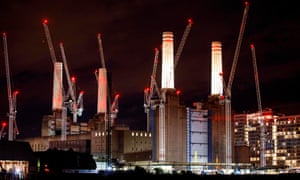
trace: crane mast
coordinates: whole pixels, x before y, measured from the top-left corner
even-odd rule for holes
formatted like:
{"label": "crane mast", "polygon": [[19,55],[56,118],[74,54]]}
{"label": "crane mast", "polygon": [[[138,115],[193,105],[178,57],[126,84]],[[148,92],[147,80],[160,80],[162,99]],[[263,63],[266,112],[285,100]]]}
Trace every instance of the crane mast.
{"label": "crane mast", "polygon": [[57,59],[56,58],[54,49],[50,34],[48,26],[48,20],[46,19],[44,19],[42,23],[44,28],[44,30],[46,37],[50,53],[51,59],[53,63],[54,65],[56,61],[57,63]]}
{"label": "crane mast", "polygon": [[13,141],[14,140],[16,135],[19,134],[19,131],[17,127],[16,120],[16,97],[18,93],[18,91],[15,91],[12,95],[11,86],[10,74],[9,65],[8,53],[7,42],[7,38],[6,33],[3,33],[4,54],[5,60],[5,64],[7,84],[7,91],[8,95],[9,111],[8,115],[9,117],[9,121],[8,126],[9,124],[8,131],[8,139],[9,141]]}
{"label": "crane mast", "polygon": [[68,67],[64,50],[63,44],[62,42],[58,45],[60,45],[61,55],[62,53],[62,58],[65,70],[67,81],[69,88],[68,94],[69,94],[71,98],[70,106],[71,111],[73,114],[73,122],[76,123],[77,123],[77,116],[81,114],[81,111],[78,111],[80,103],[82,100],[83,91],[80,92],[80,95],[78,99],[77,100],[75,89],[75,79],[74,77],[70,78],[69,70]]}
{"label": "crane mast", "polygon": [[[147,116],[147,131],[150,131],[150,123],[152,120],[150,116],[150,111],[152,111],[152,105],[151,100],[154,93],[155,92],[153,92],[155,85],[157,89],[156,79],[156,75],[158,60],[159,52],[158,48],[155,48],[155,51],[154,62],[151,76],[150,83],[150,88],[145,90],[144,92],[145,94],[145,109]],[[159,94],[159,89],[158,92]]]}
{"label": "crane mast", "polygon": [[[69,69],[68,67],[63,44],[62,41],[59,45],[61,53],[65,71],[68,85],[69,88],[67,94],[65,95],[64,96],[62,115],[62,140],[65,140],[66,138],[66,133],[67,113],[67,108],[68,106],[70,110],[73,115],[73,123],[77,123],[77,116],[81,116],[82,114],[83,109],[82,98],[84,92],[82,90],[79,94],[78,99],[76,98],[75,79],[74,77],[71,78],[69,73]],[[70,100],[69,98],[70,96]]]}
{"label": "crane mast", "polygon": [[232,162],[232,154],[231,127],[231,89],[236,68],[238,59],[243,36],[246,23],[246,21],[249,9],[249,4],[246,0],[245,5],[245,7],[241,24],[237,43],[234,55],[233,61],[229,78],[225,91],[225,125],[226,131],[225,129],[226,137],[226,163],[228,164]]}
{"label": "crane mast", "polygon": [[97,36],[98,41],[100,56],[102,68],[106,68],[105,63],[104,55],[102,43],[101,35],[99,32]]}
{"label": "crane mast", "polygon": [[256,87],[256,91],[258,107],[258,115],[260,126],[260,141],[261,145],[260,154],[260,165],[261,167],[265,167],[266,166],[265,151],[265,132],[264,117],[262,113],[262,106],[260,93],[259,80],[258,72],[257,67],[256,59],[255,46],[252,44],[250,45],[251,49],[252,61],[254,72],[255,83]]}
{"label": "crane mast", "polygon": [[118,110],[119,112],[118,105],[118,100],[120,96],[121,95],[117,94],[114,96],[114,99],[111,105],[110,110],[111,119],[112,123],[111,121],[111,126],[115,125],[114,124],[114,121],[117,116]]}
{"label": "crane mast", "polygon": [[153,68],[151,76],[150,86],[150,90],[148,98],[148,101],[147,101],[149,105],[151,99],[153,95],[153,90],[155,85],[156,77],[157,66],[158,62],[159,51],[156,47],[155,49],[155,54]]}
{"label": "crane mast", "polygon": [[190,19],[188,19],[188,23],[186,27],[181,40],[175,55],[174,62],[174,68],[175,70],[178,63],[183,49],[186,42],[186,40],[188,36],[192,26],[192,20]]}
{"label": "crane mast", "polygon": [[6,122],[2,122],[1,125],[0,136],[0,140],[3,138],[4,134],[4,130],[7,125],[7,123]]}
{"label": "crane mast", "polygon": [[[46,19],[45,18],[42,22],[43,27],[47,42],[50,54],[51,59],[53,64],[54,72],[53,82],[52,101],[52,108],[55,118],[55,122],[57,121],[57,117],[59,119],[61,119],[64,114],[62,113],[63,107],[63,96],[64,90],[62,81],[62,63],[58,62],[56,57],[53,45],[51,38],[49,29],[48,24],[48,20]],[[61,71],[59,71],[58,72],[57,67],[60,67]]]}

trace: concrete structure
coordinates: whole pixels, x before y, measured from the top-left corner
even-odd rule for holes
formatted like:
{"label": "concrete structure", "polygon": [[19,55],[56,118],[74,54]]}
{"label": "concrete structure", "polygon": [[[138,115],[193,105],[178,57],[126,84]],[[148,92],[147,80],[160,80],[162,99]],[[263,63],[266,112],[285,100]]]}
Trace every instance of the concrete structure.
{"label": "concrete structure", "polygon": [[161,88],[164,89],[164,88],[171,89],[169,88],[173,89],[174,87],[174,47],[173,32],[163,32],[162,37],[162,63]]}
{"label": "concrete structure", "polygon": [[211,113],[211,117],[212,121],[211,123],[212,147],[212,162],[217,163],[225,163],[225,159],[226,159],[225,155],[226,145],[226,138],[225,133],[226,135],[225,128],[225,111],[224,104],[220,103],[220,96],[218,95],[208,96],[208,100],[203,106],[204,109],[208,109]]}
{"label": "concrete structure", "polygon": [[[186,111],[185,107],[180,102],[180,95],[174,90],[168,90],[164,92],[165,98],[164,105],[163,103],[164,108],[156,112],[156,116],[154,124],[154,128],[155,132],[153,133],[154,137],[154,143],[152,149],[156,151],[153,154],[154,158],[153,161],[180,162],[186,162],[186,140],[187,134]],[[164,125],[162,126],[161,120],[164,120]],[[161,138],[164,137],[164,139]]]}
{"label": "concrete structure", "polygon": [[222,45],[220,41],[212,41],[211,46],[211,93],[209,94],[214,95],[223,95],[223,91],[224,91],[223,87],[223,83],[222,74],[223,73],[222,66]]}
{"label": "concrete structure", "polygon": [[152,150],[152,161],[169,162],[185,162],[186,158],[185,154],[186,154],[186,111],[184,106],[180,104],[180,97],[176,90],[174,86],[174,47],[173,32],[163,32],[162,37],[162,81],[160,93],[161,93],[160,101],[158,110],[154,113],[156,113],[153,127],[155,127],[152,132],[153,136]]}
{"label": "concrete structure", "polygon": [[63,66],[62,62],[55,62],[54,65],[53,82],[53,88],[52,105],[52,111],[55,112],[57,111],[60,112],[62,111],[63,99]]}
{"label": "concrete structure", "polygon": [[203,108],[209,110],[211,114],[211,120],[212,118],[211,127],[212,149],[212,163],[226,163],[226,133],[225,110],[224,100],[225,101],[223,94],[224,91],[222,75],[222,51],[221,42],[217,41],[212,41],[211,46],[211,92],[206,103],[204,103]]}
{"label": "concrete structure", "polygon": [[99,68],[98,73],[98,83],[97,106],[97,115],[98,113],[102,113],[106,114],[107,112],[107,102],[108,90],[107,85],[108,87],[107,78],[107,72],[106,68]]}

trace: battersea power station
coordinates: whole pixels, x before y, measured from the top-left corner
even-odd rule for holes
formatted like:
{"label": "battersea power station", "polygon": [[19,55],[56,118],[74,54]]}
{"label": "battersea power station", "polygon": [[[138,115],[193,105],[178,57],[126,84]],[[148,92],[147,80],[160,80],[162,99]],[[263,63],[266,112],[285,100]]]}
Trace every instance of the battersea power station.
{"label": "battersea power station", "polygon": [[[145,111],[147,119],[147,130],[131,130],[127,125],[115,123],[118,111],[117,102],[117,94],[108,106],[108,98],[110,94],[110,78],[106,68],[99,68],[97,76],[98,82],[98,97],[97,114],[86,123],[78,123],[70,117],[63,116],[64,110],[62,106],[62,93],[58,91],[62,76],[62,63],[56,63],[54,67],[53,114],[44,116],[41,129],[41,137],[36,137],[23,140],[28,141],[35,152],[44,151],[51,149],[67,150],[72,149],[73,151],[90,153],[97,163],[97,169],[104,169],[108,167],[114,162],[123,163],[127,165],[138,165],[147,168],[159,167],[167,171],[182,170],[191,170],[197,173],[209,168],[244,167],[261,167],[261,157],[265,159],[265,166],[299,166],[299,133],[300,115],[293,116],[277,115],[270,109],[263,110],[262,114],[256,112],[249,114],[231,114],[229,129],[226,123],[226,98],[223,93],[223,80],[221,75],[222,69],[222,44],[218,41],[211,41],[211,91],[207,102],[195,102],[192,107],[187,107],[181,103],[180,96],[174,85],[174,49],[172,32],[162,32],[162,61],[161,88],[157,87],[153,73],[150,88],[144,90],[145,98]],[[261,118],[265,119],[264,123],[265,141],[265,148],[261,149]],[[157,53],[153,63],[157,63]]]}
{"label": "battersea power station", "polygon": [[[118,94],[112,97],[111,73],[107,70],[102,55],[102,66],[95,73],[98,85],[97,96],[97,111],[93,117],[83,122],[78,122],[76,118],[82,114],[81,102],[82,92],[76,98],[75,81],[69,75],[62,42],[60,46],[62,62],[56,61],[51,42],[47,21],[43,23],[53,63],[52,113],[43,117],[41,125],[41,136],[15,140],[28,142],[34,152],[43,152],[51,149],[87,153],[91,154],[99,170],[104,170],[108,168],[116,168],[115,164],[121,164],[128,168],[136,166],[140,166],[151,171],[156,168],[160,168],[167,172],[187,170],[198,173],[208,169],[259,168],[273,166],[284,166],[295,167],[300,166],[300,115],[287,116],[273,112],[270,108],[251,113],[237,114],[231,111],[231,88],[234,72],[230,74],[228,84],[224,84],[222,62],[222,43],[218,41],[211,41],[210,93],[206,102],[195,102],[190,108],[182,102],[180,92],[176,89],[174,75],[179,55],[174,53],[174,35],[172,31],[163,31],[162,36],[161,56],[160,51],[156,48],[152,73],[150,77],[150,87],[144,90],[144,103],[145,117],[146,129],[132,130],[128,125],[118,123]],[[237,45],[240,46],[247,13],[249,8],[247,2],[241,26]],[[156,71],[159,57],[161,57],[161,84],[156,83]],[[65,71],[69,87],[68,93],[63,92],[63,71]],[[189,21],[182,39],[185,40],[193,22]],[[97,38],[99,43],[100,55],[102,54],[102,43],[100,33]],[[232,69],[235,69],[238,56],[234,57]],[[183,47],[184,42],[178,46]],[[10,133],[11,137],[15,137]]]}

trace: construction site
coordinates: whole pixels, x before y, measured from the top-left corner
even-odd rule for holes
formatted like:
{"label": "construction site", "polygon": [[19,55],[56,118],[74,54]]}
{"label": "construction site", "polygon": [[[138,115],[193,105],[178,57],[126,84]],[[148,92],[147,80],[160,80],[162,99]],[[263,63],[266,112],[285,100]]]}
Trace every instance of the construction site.
{"label": "construction site", "polygon": [[[175,50],[174,39],[175,33],[171,31],[162,31],[162,47],[154,49],[153,67],[148,79],[150,83],[148,87],[144,89],[144,109],[146,120],[146,130],[131,130],[127,124],[116,123],[119,110],[118,101],[121,94],[113,94],[112,85],[111,70],[107,68],[104,53],[101,33],[98,33],[96,38],[99,48],[99,59],[102,66],[95,71],[95,80],[97,84],[97,111],[93,118],[89,119],[85,122],[77,122],[84,110],[83,105],[84,91],[77,91],[76,77],[71,77],[63,42],[59,43],[60,56],[55,54],[47,19],[43,19],[42,24],[53,66],[52,114],[44,115],[41,125],[41,136],[23,139],[16,138],[19,132],[16,117],[16,99],[18,92],[12,92],[11,85],[6,33],[3,33],[4,57],[6,65],[7,85],[9,104],[9,124],[2,124],[0,135],[1,140],[16,141],[24,141],[29,142],[33,152],[42,152],[50,149],[67,150],[71,149],[76,152],[90,153],[96,161],[98,170],[131,168],[137,166],[143,167],[150,172],[160,169],[167,173],[190,171],[197,174],[209,173],[217,171],[226,174],[233,174],[236,169],[245,174],[256,173],[269,174],[287,170],[282,167],[299,167],[300,137],[299,127],[300,121],[300,115],[288,116],[281,116],[276,114],[270,109],[263,108],[261,102],[259,80],[254,43],[250,46],[257,99],[257,113],[234,114],[231,107],[232,88],[244,34],[249,8],[249,3],[245,2],[240,27],[230,71],[222,69],[222,41],[211,41],[210,93],[205,103],[196,101],[192,107],[188,107],[181,99],[181,92],[176,88],[175,79],[176,68],[193,25],[192,18],[188,20],[179,44]],[[12,163],[0,159],[1,164],[8,169]],[[230,72],[227,80],[224,76],[224,71]],[[67,83],[67,88],[63,87],[65,79]],[[20,168],[25,169],[26,167],[20,163]],[[162,72],[157,72],[159,64]],[[161,77],[160,81],[156,77]]]}

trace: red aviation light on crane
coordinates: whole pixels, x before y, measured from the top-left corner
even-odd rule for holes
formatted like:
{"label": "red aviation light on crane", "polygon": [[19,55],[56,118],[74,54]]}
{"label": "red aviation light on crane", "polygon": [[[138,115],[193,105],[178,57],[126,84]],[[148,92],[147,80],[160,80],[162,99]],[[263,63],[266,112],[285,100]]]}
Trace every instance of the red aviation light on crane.
{"label": "red aviation light on crane", "polygon": [[7,126],[7,124],[4,120],[4,122],[1,123],[3,124],[1,124],[3,128]]}
{"label": "red aviation light on crane", "polygon": [[19,91],[17,90],[12,93],[15,95],[19,94]]}
{"label": "red aviation light on crane", "polygon": [[245,1],[245,6],[248,6],[249,4],[249,2],[247,1]]}
{"label": "red aviation light on crane", "polygon": [[149,92],[150,90],[150,88],[148,87],[144,89],[144,92]]}
{"label": "red aviation light on crane", "polygon": [[192,24],[193,23],[191,18],[188,19],[188,24]]}
{"label": "red aviation light on crane", "polygon": [[47,19],[43,19],[43,24],[48,24],[48,20]]}
{"label": "red aviation light on crane", "polygon": [[76,82],[76,78],[73,76],[72,75],[71,80],[73,83]]}

